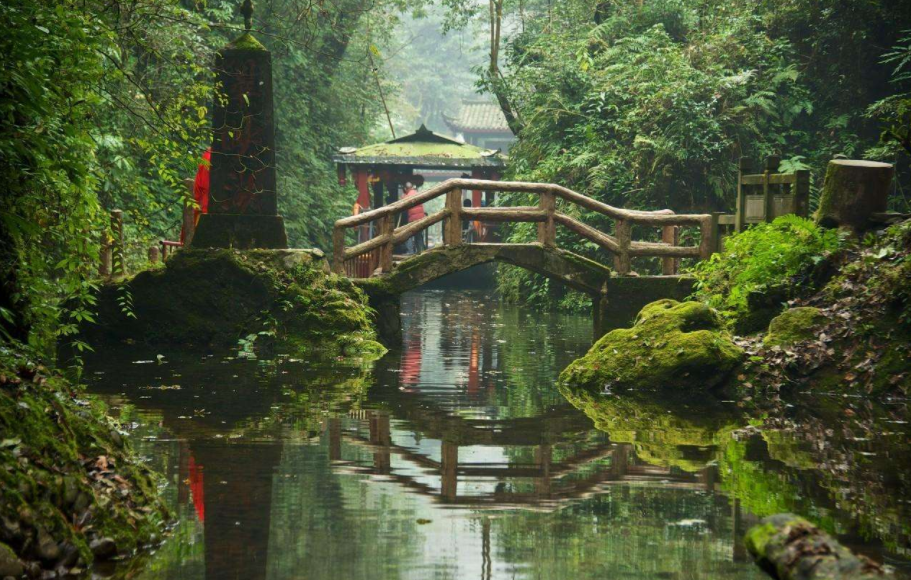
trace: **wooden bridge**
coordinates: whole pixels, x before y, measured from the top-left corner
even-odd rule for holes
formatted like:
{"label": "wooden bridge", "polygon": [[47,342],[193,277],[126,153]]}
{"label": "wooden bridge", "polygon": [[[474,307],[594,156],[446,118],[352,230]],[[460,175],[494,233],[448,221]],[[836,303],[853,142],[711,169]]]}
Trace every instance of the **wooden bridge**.
{"label": "wooden bridge", "polygon": [[[661,257],[663,276],[675,275],[680,258],[706,259],[715,250],[715,225],[710,214],[676,214],[670,210],[639,211],[616,208],[555,184],[464,179],[450,179],[427,190],[370,211],[338,220],[334,225],[332,268],[335,273],[353,278],[360,278],[381,318],[387,318],[388,332],[397,333],[397,298],[399,294],[436,279],[484,262],[503,261],[539,273],[592,296],[595,309],[596,328],[606,305],[608,281],[612,275],[627,276],[632,274],[632,259],[643,257]],[[464,243],[462,231],[462,220],[485,222],[537,222],[537,242],[525,244],[498,244]],[[538,195],[538,205],[521,207],[463,207],[462,190],[524,193]],[[558,224],[600,247],[613,257],[613,268],[557,247],[556,232]],[[393,248],[438,222],[443,222],[443,244],[415,255],[395,260]],[[613,233],[607,233],[584,223],[558,209],[558,200],[613,219]],[[414,206],[425,203],[445,195],[445,208],[411,223],[396,228],[396,217]],[[634,226],[659,229],[662,241],[633,241]],[[677,244],[681,227],[699,228],[699,245],[685,246]],[[371,234],[354,245],[347,246],[347,235],[354,227]],[[385,323],[380,320],[381,334]]]}

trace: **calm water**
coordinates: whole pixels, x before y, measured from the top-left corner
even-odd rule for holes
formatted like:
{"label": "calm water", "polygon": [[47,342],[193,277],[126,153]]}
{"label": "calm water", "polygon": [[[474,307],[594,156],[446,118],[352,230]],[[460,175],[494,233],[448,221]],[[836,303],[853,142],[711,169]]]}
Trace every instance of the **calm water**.
{"label": "calm water", "polygon": [[783,510],[796,511],[823,523],[854,547],[894,566],[900,579],[911,574],[911,447],[905,402],[873,406],[856,399],[823,398],[761,410],[771,419],[757,420],[758,410],[724,401],[677,402],[646,393],[635,400],[570,395],[580,412],[553,386],[560,369],[591,346],[591,326],[586,317],[538,313],[501,305],[482,292],[427,291],[409,294],[403,303],[404,343],[401,355],[391,353],[371,368],[309,363],[284,356],[255,360],[218,356],[182,356],[146,350],[90,363],[87,371],[93,391],[103,394],[131,427],[136,446],[166,478],[165,494],[179,520],[168,538],[154,553],[121,566],[115,573],[139,579],[274,579],[501,578],[544,579],[763,578],[747,558],[739,538],[759,516]]}

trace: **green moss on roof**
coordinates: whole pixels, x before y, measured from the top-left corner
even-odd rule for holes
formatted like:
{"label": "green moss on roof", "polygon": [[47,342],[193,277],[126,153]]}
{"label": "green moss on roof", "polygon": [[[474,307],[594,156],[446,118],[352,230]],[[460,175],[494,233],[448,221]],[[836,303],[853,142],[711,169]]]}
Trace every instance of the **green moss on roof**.
{"label": "green moss on roof", "polygon": [[239,50],[259,50],[263,51],[267,50],[265,46],[256,39],[253,35],[247,32],[237,38],[228,45],[228,48]]}
{"label": "green moss on roof", "polygon": [[354,157],[434,157],[457,159],[465,159],[482,158],[482,154],[487,150],[468,144],[464,144],[433,142],[403,142],[401,143],[383,143],[367,146],[359,149],[353,153]]}

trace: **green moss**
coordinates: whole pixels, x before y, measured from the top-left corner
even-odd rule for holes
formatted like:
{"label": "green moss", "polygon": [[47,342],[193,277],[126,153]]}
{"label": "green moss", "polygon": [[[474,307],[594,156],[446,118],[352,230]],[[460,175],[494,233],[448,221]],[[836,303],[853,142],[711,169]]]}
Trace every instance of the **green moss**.
{"label": "green moss", "polygon": [[567,400],[591,419],[597,429],[608,433],[612,442],[633,444],[637,457],[650,464],[667,467],[676,467],[688,472],[697,472],[709,465],[715,458],[717,448],[732,430],[741,426],[737,416],[727,407],[716,405],[711,401],[663,400],[629,395],[613,396],[597,394],[583,388],[572,388],[562,384],[560,391]]}
{"label": "green moss", "polygon": [[802,448],[802,441],[796,438],[793,432],[774,430],[763,430],[762,436],[766,444],[770,458],[777,460],[793,468],[809,470],[818,469],[820,462],[814,458],[812,453]]}
{"label": "green moss", "polygon": [[[77,553],[70,565],[92,562],[91,539],[111,538],[120,553],[128,553],[155,539],[167,514],[157,495],[157,481],[132,451],[107,416],[105,407],[59,376],[15,353],[5,350],[0,354],[0,462],[0,514],[5,522],[0,534],[24,562],[42,560],[36,546],[43,537],[63,553],[73,549]],[[53,568],[59,561],[45,559],[43,565]]]}
{"label": "green moss", "polygon": [[773,319],[770,324],[768,331],[764,339],[765,346],[787,346],[815,338],[818,334],[818,329],[826,323],[827,319],[817,307],[795,307],[787,310]]}
{"label": "green moss", "polygon": [[750,529],[745,536],[744,541],[745,546],[751,554],[765,554],[767,543],[779,532],[771,523],[764,523],[755,526]]}
{"label": "green moss", "polygon": [[744,354],[723,329],[722,321],[715,311],[698,302],[679,302],[672,300],[660,300],[643,307],[632,328],[614,330],[600,339],[584,357],[572,363],[562,373],[560,379],[563,383],[598,388],[691,388],[705,390],[722,382],[730,371],[737,366]]}
{"label": "green moss", "polygon": [[266,47],[261,43],[249,32],[246,32],[237,38],[228,45],[228,49],[243,50],[250,50],[267,51]]}
{"label": "green moss", "polygon": [[84,326],[84,335],[90,343],[114,341],[183,345],[187,347],[232,346],[241,342],[248,347],[257,342],[277,342],[311,353],[373,357],[384,351],[378,347],[366,296],[346,278],[330,274],[321,253],[296,250],[255,250],[242,252],[230,250],[188,250],[180,252],[168,261],[166,268],[143,272],[129,280],[106,285],[99,295],[98,324]]}

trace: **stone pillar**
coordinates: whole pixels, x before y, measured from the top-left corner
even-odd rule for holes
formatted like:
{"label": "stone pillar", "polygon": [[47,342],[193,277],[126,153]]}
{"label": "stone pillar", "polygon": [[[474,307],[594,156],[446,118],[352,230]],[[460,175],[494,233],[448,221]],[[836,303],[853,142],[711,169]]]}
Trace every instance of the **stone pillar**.
{"label": "stone pillar", "polygon": [[213,141],[212,145],[208,213],[201,216],[193,240],[193,247],[274,248],[287,248],[287,238],[282,218],[277,212],[271,55],[248,31],[218,52],[215,66],[217,87],[213,115]]}

